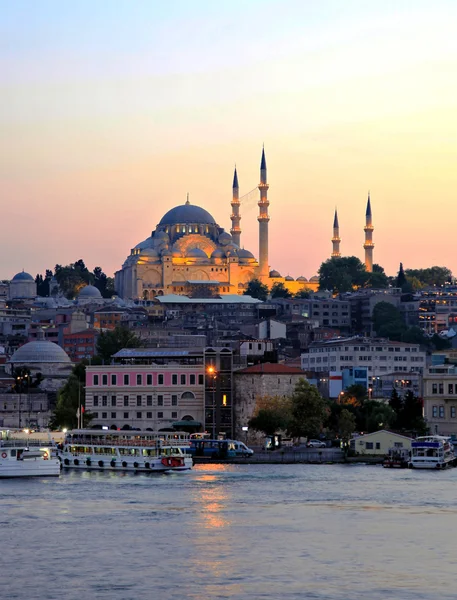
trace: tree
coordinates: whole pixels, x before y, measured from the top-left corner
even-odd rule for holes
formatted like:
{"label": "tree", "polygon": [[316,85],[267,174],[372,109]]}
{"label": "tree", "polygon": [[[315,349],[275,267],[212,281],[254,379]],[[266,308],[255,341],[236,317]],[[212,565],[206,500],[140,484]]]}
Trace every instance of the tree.
{"label": "tree", "polygon": [[373,326],[377,336],[387,338],[391,340],[400,341],[403,334],[406,331],[407,327],[399,310],[393,305],[387,302],[382,301],[377,303],[374,307],[372,316]]}
{"label": "tree", "polygon": [[333,257],[322,263],[319,269],[319,290],[330,290],[334,293],[342,293],[351,291],[355,288],[363,286],[368,280],[369,275],[366,270],[362,262],[354,255],[349,257]]}
{"label": "tree", "polygon": [[112,356],[120,350],[124,348],[138,348],[143,346],[144,344],[142,340],[127,328],[118,325],[113,331],[101,332],[98,338],[96,349],[98,356],[104,361],[110,361]]}
{"label": "tree", "polygon": [[265,408],[258,411],[257,415],[251,418],[248,423],[248,427],[257,431],[263,432],[265,435],[270,436],[274,435],[277,431],[287,429],[288,420],[287,416],[279,410],[272,408]]}
{"label": "tree", "polygon": [[403,267],[403,265],[400,261],[400,265],[398,273],[396,280],[396,287],[403,289],[403,288],[407,282]]}
{"label": "tree", "polygon": [[415,432],[420,435],[426,433],[427,427],[423,415],[422,401],[410,390],[405,395],[403,401],[403,408],[401,412],[401,424],[403,429]]}
{"label": "tree", "polygon": [[95,267],[93,271],[93,275],[94,279],[93,285],[98,288],[103,298],[109,298],[115,294],[114,286],[114,282],[113,278],[107,277],[100,267]]}
{"label": "tree", "polygon": [[346,452],[348,448],[348,444],[352,434],[356,428],[356,420],[355,415],[346,409],[343,409],[340,414],[338,421],[338,432],[343,442],[343,447]]}
{"label": "tree", "polygon": [[304,287],[295,293],[294,298],[299,299],[308,299],[310,298],[312,294],[312,290],[311,290],[308,288]]}
{"label": "tree", "polygon": [[290,291],[285,287],[284,283],[280,282],[275,282],[272,287],[270,291],[272,299],[273,298],[288,298],[292,297],[292,295]]}
{"label": "tree", "polygon": [[402,396],[400,396],[395,388],[393,388],[389,402],[389,405],[394,412],[395,412],[396,416],[395,423],[394,421],[393,426],[397,428],[401,428],[400,418],[403,408],[403,400]]}
{"label": "tree", "polygon": [[328,415],[328,410],[325,402],[315,386],[311,385],[307,380],[301,378],[297,383],[294,391],[291,397],[291,418],[287,428],[289,434],[293,437],[306,437],[308,438],[318,436],[321,432],[324,421]]}
{"label": "tree", "polygon": [[363,409],[365,425],[364,424],[364,429],[369,432],[377,431],[382,428],[387,429],[391,427],[395,422],[397,416],[391,407],[383,402],[372,400],[366,402]]}
{"label": "tree", "polygon": [[244,295],[248,295],[259,300],[266,301],[268,296],[269,290],[268,286],[264,284],[258,279],[255,278],[250,280],[245,291],[244,290]]}
{"label": "tree", "polygon": [[[85,378],[86,360],[74,366],[72,372],[63,387],[59,392],[55,410],[51,418],[50,425],[50,429],[75,428],[78,426],[78,419],[77,415],[78,409],[84,412],[85,400]],[[93,416],[89,413],[83,412],[83,426],[85,426],[92,420]]]}
{"label": "tree", "polygon": [[451,270],[445,267],[434,266],[423,269],[407,269],[405,273],[406,277],[413,277],[420,281],[422,285],[429,286],[435,286],[440,287],[448,283],[452,282],[453,279]]}
{"label": "tree", "polygon": [[422,330],[416,326],[412,326],[403,333],[400,340],[406,343],[422,344],[426,344],[427,342]]}
{"label": "tree", "polygon": [[364,385],[360,384],[353,384],[347,388],[342,396],[341,403],[345,405],[349,404],[355,406],[362,406],[367,398],[367,389]]}
{"label": "tree", "polygon": [[385,273],[384,268],[377,264],[374,264],[372,272],[368,273],[367,280],[365,286],[377,289],[384,289],[388,287],[389,283],[389,279]]}

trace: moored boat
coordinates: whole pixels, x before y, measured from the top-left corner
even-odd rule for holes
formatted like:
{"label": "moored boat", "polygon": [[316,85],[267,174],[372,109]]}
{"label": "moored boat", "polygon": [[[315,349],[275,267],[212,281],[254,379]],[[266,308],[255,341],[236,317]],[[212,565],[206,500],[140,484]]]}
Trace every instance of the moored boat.
{"label": "moored boat", "polygon": [[403,448],[391,448],[388,452],[383,461],[383,468],[407,468],[409,464],[410,458],[410,450]]}
{"label": "moored boat", "polygon": [[0,445],[0,478],[41,477],[59,477],[61,469],[60,462],[57,457],[55,451],[51,444],[48,446],[44,445],[42,440],[37,441],[28,439],[1,440]]}
{"label": "moored boat", "polygon": [[437,435],[419,437],[412,442],[411,458],[408,465],[410,468],[427,469],[444,469],[448,467],[455,466],[456,458],[453,445],[449,438]]}
{"label": "moored boat", "polygon": [[64,468],[126,472],[131,471],[135,472],[156,473],[187,471],[192,468],[192,458],[183,452],[179,444],[169,445],[152,432],[100,430],[74,430],[68,432],[63,443],[58,450],[58,456]]}

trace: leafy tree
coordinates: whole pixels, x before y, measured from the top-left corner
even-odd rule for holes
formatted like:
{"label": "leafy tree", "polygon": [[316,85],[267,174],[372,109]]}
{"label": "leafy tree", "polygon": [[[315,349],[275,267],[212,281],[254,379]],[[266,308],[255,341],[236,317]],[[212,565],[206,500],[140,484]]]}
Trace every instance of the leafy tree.
{"label": "leafy tree", "polygon": [[367,390],[365,386],[361,384],[353,384],[346,389],[343,394],[341,399],[341,403],[345,405],[359,406],[363,405],[367,397]]}
{"label": "leafy tree", "polygon": [[400,340],[406,343],[425,344],[427,341],[422,331],[418,326],[414,326],[409,328],[403,333]]}
{"label": "leafy tree", "polygon": [[100,267],[95,267],[93,271],[93,279],[94,277],[93,285],[98,288],[103,298],[109,298],[115,294],[114,284],[114,280],[106,275]]}
{"label": "leafy tree", "polygon": [[431,342],[436,351],[448,349],[452,347],[452,344],[450,340],[445,338],[440,337],[438,334],[434,334],[432,338],[431,337]]}
{"label": "leafy tree", "polygon": [[294,298],[301,299],[308,299],[310,298],[312,294],[312,290],[311,290],[308,288],[304,287],[295,293]]}
{"label": "leafy tree", "polygon": [[377,264],[374,264],[372,272],[368,273],[367,280],[365,286],[377,289],[384,289],[388,287],[389,283],[389,279],[385,273],[384,268]]}
{"label": "leafy tree", "polygon": [[272,286],[270,293],[272,298],[290,298],[292,297],[292,293],[285,287],[284,283],[280,282],[275,282]]}
{"label": "leafy tree", "polygon": [[403,429],[413,431],[419,434],[425,434],[427,430],[427,426],[423,417],[422,401],[409,390],[405,395],[403,401],[403,407],[400,416],[401,425]]}
{"label": "leafy tree", "polygon": [[291,397],[291,418],[287,428],[289,434],[293,437],[311,437],[318,436],[322,430],[323,424],[328,414],[328,410],[325,401],[319,393],[317,388],[304,379],[300,379],[297,383],[294,391]]}
{"label": "leafy tree", "polygon": [[396,414],[396,419],[394,424],[393,424],[396,428],[400,428],[399,416],[403,409],[403,400],[402,396],[400,396],[395,388],[393,388],[389,402],[389,405]]}
{"label": "leafy tree", "polygon": [[381,301],[374,306],[372,318],[374,330],[379,337],[385,337],[391,340],[400,341],[403,334],[406,331],[407,327],[399,310],[393,305],[387,302]]}
{"label": "leafy tree", "polygon": [[394,424],[397,416],[391,407],[383,402],[372,400],[365,402],[363,413],[364,412],[365,425],[364,429],[369,432],[377,431],[381,428],[388,429]]}
{"label": "leafy tree", "polygon": [[96,349],[98,356],[104,361],[110,361],[112,356],[120,350],[124,348],[138,348],[143,346],[144,344],[142,340],[127,328],[118,325],[113,331],[101,332],[98,338]]}
{"label": "leafy tree", "polygon": [[452,282],[453,279],[451,270],[445,267],[434,266],[423,269],[407,269],[405,273],[407,277],[413,277],[420,281],[422,285],[431,286],[436,286],[440,287],[448,283]]}
{"label": "leafy tree", "polygon": [[322,263],[319,269],[319,290],[330,290],[336,293],[342,293],[351,291],[355,288],[364,286],[368,280],[369,276],[362,262],[355,256],[348,257],[333,257]]}
{"label": "leafy tree", "polygon": [[350,439],[352,434],[356,428],[356,419],[355,415],[346,409],[343,409],[340,414],[338,421],[338,431],[339,435],[343,441],[343,446],[346,450],[348,447],[348,443]]}
{"label": "leafy tree", "polygon": [[268,296],[269,291],[268,286],[264,284],[258,279],[255,278],[250,280],[245,291],[244,290],[244,295],[248,295],[259,300],[266,301]]}
{"label": "leafy tree", "polygon": [[288,420],[287,415],[280,411],[274,408],[265,408],[259,410],[256,416],[251,418],[248,423],[248,427],[257,431],[263,432],[265,435],[270,436],[274,435],[277,431],[287,429]]}
{"label": "leafy tree", "polygon": [[44,279],[41,274],[37,274],[35,281],[37,285],[37,295],[43,297],[50,296],[50,291],[49,286],[53,275],[52,270],[46,269]]}
{"label": "leafy tree", "polygon": [[[76,428],[78,425],[77,413],[78,409],[84,410],[85,402],[85,373],[86,361],[75,365],[67,381],[63,387],[59,392],[56,407],[51,419],[50,424],[50,429]],[[85,426],[92,420],[93,416],[89,413],[83,412],[83,426]]]}

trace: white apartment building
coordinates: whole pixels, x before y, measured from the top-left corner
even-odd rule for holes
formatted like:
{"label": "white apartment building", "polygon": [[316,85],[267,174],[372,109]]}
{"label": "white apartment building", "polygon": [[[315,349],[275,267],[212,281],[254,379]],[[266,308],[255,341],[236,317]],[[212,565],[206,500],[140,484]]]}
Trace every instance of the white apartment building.
{"label": "white apartment building", "polygon": [[372,379],[392,372],[417,373],[422,374],[426,365],[426,353],[420,350],[419,344],[412,344],[400,342],[395,342],[384,339],[355,337],[351,338],[338,338],[326,341],[315,342],[310,345],[309,351],[301,355],[301,366],[304,371],[326,372],[333,371],[341,371],[345,368],[367,367],[368,377]]}

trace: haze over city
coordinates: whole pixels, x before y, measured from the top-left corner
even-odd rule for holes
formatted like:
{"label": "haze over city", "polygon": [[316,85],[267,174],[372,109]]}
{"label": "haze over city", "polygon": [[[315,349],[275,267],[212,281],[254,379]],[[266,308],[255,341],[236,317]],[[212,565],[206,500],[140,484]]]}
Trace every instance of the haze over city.
{"label": "haze over city", "polygon": [[[371,191],[375,247],[373,260],[395,275],[400,259],[407,269],[442,264],[457,272],[448,229],[455,213],[457,141],[457,39],[455,32],[457,5],[453,2],[331,2],[267,1],[125,2],[71,3],[19,1],[3,4],[1,23],[0,163],[3,228],[0,273],[4,279],[23,269],[34,274],[82,258],[91,268],[99,264],[109,276],[120,267],[133,245],[150,235],[164,213],[187,199],[209,211],[226,230],[230,229],[231,183],[236,162],[241,196],[259,184],[260,154],[265,143],[270,189],[270,266],[285,275],[311,277],[330,254],[334,208],[338,208],[342,254],[363,257],[366,194]],[[258,255],[257,196],[241,209],[242,244]]]}

